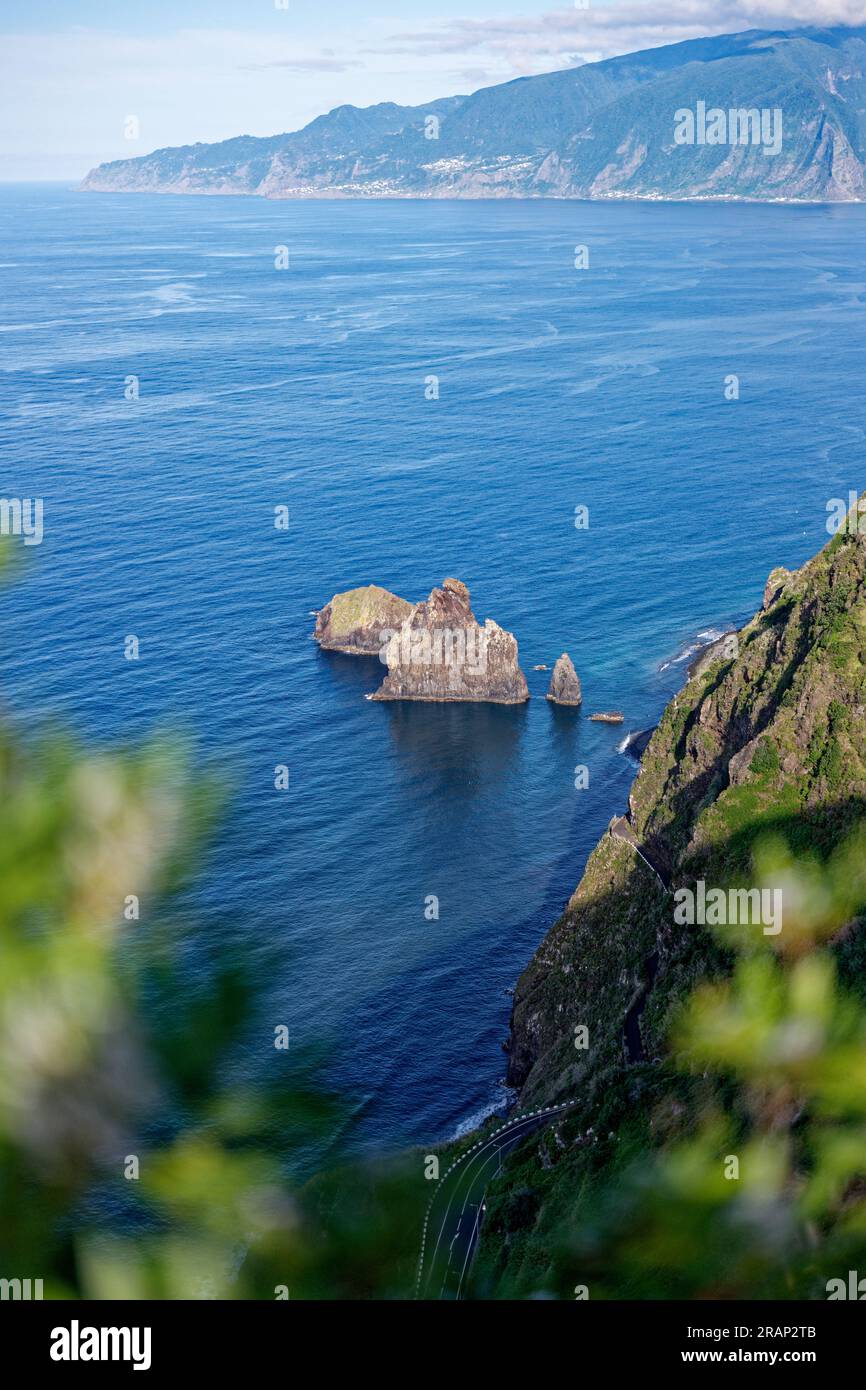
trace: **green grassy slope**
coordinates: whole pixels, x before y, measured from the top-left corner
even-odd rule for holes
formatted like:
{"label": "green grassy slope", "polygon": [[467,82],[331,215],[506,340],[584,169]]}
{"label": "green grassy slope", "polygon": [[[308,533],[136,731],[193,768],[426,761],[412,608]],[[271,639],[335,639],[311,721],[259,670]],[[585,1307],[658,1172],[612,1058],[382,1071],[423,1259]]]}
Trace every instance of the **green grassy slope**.
{"label": "green grassy slope", "polygon": [[[862,998],[866,993],[866,954],[859,929],[860,878],[822,905],[819,893],[787,885],[788,918],[777,942],[768,940],[758,923],[739,928],[740,939],[674,922],[674,900],[626,841],[606,835],[591,856],[579,887],[519,981],[514,1004],[510,1067],[523,1107],[572,1098],[580,1103],[555,1129],[523,1145],[489,1196],[489,1211],[475,1268],[477,1294],[521,1297],[548,1287],[563,1297],[572,1271],[560,1258],[564,1229],[591,1211],[637,1156],[664,1152],[693,1130],[708,1106],[723,1106],[728,1124],[748,1126],[742,1095],[717,1076],[674,1069],[668,1039],[696,985],[729,978],[737,952],[774,951],[793,960],[807,948],[797,934],[799,921],[823,918],[844,987]],[[636,837],[673,889],[695,885],[748,886],[762,882],[763,861],[804,864],[817,885],[840,846],[866,818],[866,534],[842,532],[796,574],[773,571],[763,610],[740,632],[708,654],[666,710],[650,743],[630,797],[630,823]],[[688,1272],[684,1265],[682,1288],[674,1276],[652,1296],[688,1296]],[[580,1026],[588,1028],[588,1046],[575,1046]],[[767,1275],[769,1293],[786,1297]]]}

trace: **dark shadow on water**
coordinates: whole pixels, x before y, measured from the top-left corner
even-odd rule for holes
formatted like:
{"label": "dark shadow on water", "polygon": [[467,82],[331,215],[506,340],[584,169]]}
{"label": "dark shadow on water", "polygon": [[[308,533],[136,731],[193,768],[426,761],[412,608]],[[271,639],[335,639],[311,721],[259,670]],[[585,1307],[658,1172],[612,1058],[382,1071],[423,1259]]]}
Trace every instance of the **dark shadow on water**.
{"label": "dark shadow on water", "polygon": [[582,727],[581,707],[562,706],[545,699],[544,703],[550,713],[550,725],[555,751],[565,756],[569,756],[578,749]]}
{"label": "dark shadow on water", "polygon": [[385,715],[397,751],[420,775],[428,776],[434,771],[458,788],[464,789],[482,781],[486,783],[512,771],[527,721],[527,704],[511,706],[465,702],[449,703],[397,701],[374,706]]}
{"label": "dark shadow on water", "polygon": [[364,657],[321,651],[319,655],[332,685],[334,697],[355,703],[372,730],[385,720],[402,780],[424,785],[426,795],[418,800],[418,808],[431,805],[430,794],[446,796],[445,807],[473,802],[481,791],[488,791],[515,774],[527,725],[528,703],[520,705],[500,705],[482,702],[364,701],[379,689],[388,670],[375,656]]}
{"label": "dark shadow on water", "polygon": [[380,662],[378,656],[356,656],[319,649],[318,656],[334,685],[350,692],[356,692],[359,698],[375,692],[380,686],[387,672],[387,667]]}

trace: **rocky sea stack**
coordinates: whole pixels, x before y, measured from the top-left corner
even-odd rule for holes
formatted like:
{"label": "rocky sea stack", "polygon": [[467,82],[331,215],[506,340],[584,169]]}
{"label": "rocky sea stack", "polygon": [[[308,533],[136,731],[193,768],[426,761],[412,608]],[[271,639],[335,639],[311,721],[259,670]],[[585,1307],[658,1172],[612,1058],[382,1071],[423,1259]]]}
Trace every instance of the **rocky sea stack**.
{"label": "rocky sea stack", "polygon": [[313,637],[323,649],[353,655],[378,655],[391,632],[400,627],[412,610],[412,604],[377,585],[368,585],[336,595],[317,615]]}
{"label": "rocky sea stack", "polygon": [[384,653],[389,672],[381,688],[372,698],[379,700],[466,701],[518,704],[530,699],[526,679],[518,663],[518,645],[514,636],[489,619],[481,626],[471,610],[469,590],[460,580],[446,578],[441,588],[434,588],[427,600],[414,606],[392,634]]}
{"label": "rocky sea stack", "polygon": [[581,683],[568,653],[563,653],[558,659],[555,664],[547,696],[548,700],[559,705],[575,707],[582,704],[582,694]]}

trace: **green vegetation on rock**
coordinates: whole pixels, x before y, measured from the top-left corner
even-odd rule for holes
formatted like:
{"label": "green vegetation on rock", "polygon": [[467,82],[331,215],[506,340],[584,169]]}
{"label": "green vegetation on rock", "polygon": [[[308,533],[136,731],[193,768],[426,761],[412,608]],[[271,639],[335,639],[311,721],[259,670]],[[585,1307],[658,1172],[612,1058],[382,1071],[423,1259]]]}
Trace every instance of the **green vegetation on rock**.
{"label": "green vegetation on rock", "polygon": [[[825,1282],[866,1261],[866,943],[866,718],[866,537],[839,535],[796,574],[776,570],[767,590],[769,605],[739,633],[731,652],[711,651],[667,708],[649,745],[630,797],[630,834],[673,888],[765,889],[783,894],[785,920],[778,938],[742,922],[717,929],[675,924],[672,898],[628,840],[607,834],[590,857],[581,884],[517,985],[510,1064],[524,1106],[570,1099],[569,1117],[522,1144],[488,1194],[488,1214],[474,1271],[476,1296],[523,1297],[544,1293],[570,1298],[584,1285],[592,1297],[826,1297]],[[576,1052],[572,1033],[580,1023],[589,1028],[589,1048]]]}

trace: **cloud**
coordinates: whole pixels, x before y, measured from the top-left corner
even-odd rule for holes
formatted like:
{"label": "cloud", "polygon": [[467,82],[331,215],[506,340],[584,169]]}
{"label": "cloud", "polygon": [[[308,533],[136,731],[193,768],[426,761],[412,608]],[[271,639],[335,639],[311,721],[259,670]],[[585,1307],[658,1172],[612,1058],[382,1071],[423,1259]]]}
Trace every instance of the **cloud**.
{"label": "cloud", "polygon": [[662,4],[638,0],[603,5],[590,0],[588,9],[552,9],[540,15],[495,19],[458,18],[394,33],[376,48],[365,51],[426,58],[449,57],[465,68],[473,58],[482,60],[485,69],[495,70],[497,77],[542,71],[580,61],[594,61],[625,53],[716,34],[747,30],[843,24],[853,25],[866,23],[863,0],[669,0]]}
{"label": "cloud", "polygon": [[[592,0],[585,11],[559,0],[547,0],[547,12],[495,19],[461,18],[461,7],[471,16],[474,0],[449,0],[458,16],[436,22],[421,19],[422,7],[403,6],[400,18],[370,14],[364,5],[338,30],[326,5],[305,24],[287,30],[180,28],[147,32],[70,26],[58,32],[30,31],[3,34],[4,96],[0,112],[0,177],[80,177],[93,164],[166,146],[225,139],[240,133],[267,135],[299,128],[320,114],[345,103],[367,106],[384,99],[410,105],[527,75],[710,34],[756,28],[864,22],[864,0]],[[132,143],[124,137],[128,115],[140,118],[140,140]],[[527,12],[546,0],[524,0]]]}
{"label": "cloud", "polygon": [[[265,136],[299,128],[324,112],[349,101],[364,107],[394,94],[394,100],[431,100],[452,88],[446,63],[412,58],[378,63],[360,54],[361,42],[375,32],[368,22],[335,40],[334,26],[325,12],[319,29],[305,35],[252,30],[176,29],[147,34],[74,26],[58,32],[3,33],[4,100],[0,104],[0,178],[80,178],[97,163],[147,153],[156,148],[222,140],[242,133]],[[139,119],[140,139],[125,138],[130,115]]]}
{"label": "cloud", "polygon": [[240,64],[239,71],[263,71],[279,68],[297,72],[319,72],[338,73],[365,66],[360,60],[330,58],[322,56],[318,57],[313,56],[305,58],[289,58],[264,62]]}

